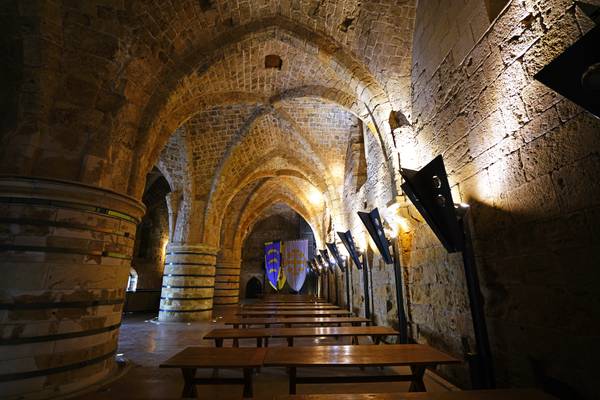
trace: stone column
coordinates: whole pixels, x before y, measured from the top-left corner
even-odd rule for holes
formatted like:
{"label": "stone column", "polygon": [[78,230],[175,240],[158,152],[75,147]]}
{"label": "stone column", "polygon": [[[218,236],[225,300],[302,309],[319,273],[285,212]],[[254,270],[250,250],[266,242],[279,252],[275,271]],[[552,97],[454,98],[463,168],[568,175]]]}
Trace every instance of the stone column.
{"label": "stone column", "polygon": [[115,356],[127,281],[130,269],[136,227],[145,211],[144,206],[133,198],[110,191],[73,182],[19,177],[0,176],[0,398],[44,398],[58,396],[76,391],[107,378],[115,369]]}
{"label": "stone column", "polygon": [[221,260],[217,262],[215,282],[214,303],[216,305],[233,305],[239,303],[239,294],[240,290],[239,286],[240,282],[240,261],[229,261]]}
{"label": "stone column", "polygon": [[215,269],[217,249],[203,244],[168,244],[166,254],[165,265],[160,303],[159,320],[173,322],[210,320],[212,316],[215,275]]}

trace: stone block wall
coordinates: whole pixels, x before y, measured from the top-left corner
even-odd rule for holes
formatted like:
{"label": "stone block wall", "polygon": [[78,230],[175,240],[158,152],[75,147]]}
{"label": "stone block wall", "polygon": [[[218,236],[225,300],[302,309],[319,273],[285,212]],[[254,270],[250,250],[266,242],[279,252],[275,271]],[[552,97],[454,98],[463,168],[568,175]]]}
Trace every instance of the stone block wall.
{"label": "stone block wall", "polygon": [[[456,201],[468,202],[472,207],[476,255],[478,260],[498,382],[500,386],[528,386],[545,382],[567,387],[585,398],[594,398],[593,357],[589,357],[597,339],[600,298],[596,289],[600,283],[597,227],[600,221],[600,188],[595,177],[600,169],[600,123],[597,119],[535,80],[533,75],[583,35],[592,24],[570,1],[512,0],[493,23],[486,21],[485,1],[441,1],[419,2],[416,16],[413,55],[412,99],[413,148],[400,152],[405,167],[418,168],[438,154],[443,154]],[[408,277],[409,299],[415,338],[455,353],[461,353],[463,337],[473,345],[460,255],[447,255],[427,226],[411,219],[411,232],[403,239],[408,243],[403,258]],[[457,368],[443,370],[459,383],[467,384],[466,373]],[[412,208],[407,211],[417,217]]]}

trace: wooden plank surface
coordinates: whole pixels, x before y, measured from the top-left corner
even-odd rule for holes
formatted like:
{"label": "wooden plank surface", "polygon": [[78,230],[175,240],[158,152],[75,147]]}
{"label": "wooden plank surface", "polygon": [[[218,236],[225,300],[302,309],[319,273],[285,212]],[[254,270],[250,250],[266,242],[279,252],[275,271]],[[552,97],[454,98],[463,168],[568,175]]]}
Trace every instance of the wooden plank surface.
{"label": "wooden plank surface", "polygon": [[277,305],[264,305],[244,305],[239,308],[242,310],[266,310],[270,311],[275,310],[340,310],[340,307],[333,305],[320,305],[316,304],[302,305],[291,305],[287,304]]}
{"label": "wooden plank surface", "polygon": [[338,316],[344,316],[353,315],[352,311],[342,310],[281,310],[277,311],[259,310],[248,310],[250,311],[241,310],[236,313],[236,315],[247,317],[315,317]]}
{"label": "wooden plank surface", "polygon": [[367,345],[320,346],[302,347],[280,347],[268,349],[264,361],[264,366],[310,367],[323,366],[370,366],[431,365],[460,363],[460,360],[426,345],[418,344],[401,344],[395,345],[371,346]]}
{"label": "wooden plank surface", "polygon": [[311,300],[325,300],[322,298],[316,297],[315,295],[305,294],[304,295],[298,294],[267,294],[264,296],[264,300],[306,300],[310,299]]}
{"label": "wooden plank surface", "polygon": [[160,368],[215,368],[236,367],[243,368],[258,367],[262,366],[265,355],[266,348],[225,348],[203,347],[187,347],[166,361],[160,364]]}
{"label": "wooden plank surface", "polygon": [[299,317],[277,318],[242,318],[238,317],[232,318],[227,318],[222,322],[227,325],[235,325],[246,324],[250,325],[281,324],[299,325],[312,324],[329,324],[352,323],[367,323],[372,322],[368,319],[363,317],[337,317]]}
{"label": "wooden plank surface", "polygon": [[313,394],[285,395],[275,396],[273,400],[556,400],[556,398],[535,389],[500,389],[498,390],[468,391],[441,392],[437,393],[430,392],[424,393],[382,393],[360,394]]}
{"label": "wooden plank surface", "polygon": [[214,329],[205,335],[203,339],[213,339],[217,338],[230,339],[235,338],[239,339],[248,338],[276,338],[299,337],[341,336],[380,336],[397,335],[400,333],[390,327],[380,326],[347,326],[343,327],[303,327],[281,328],[259,328],[237,329]]}

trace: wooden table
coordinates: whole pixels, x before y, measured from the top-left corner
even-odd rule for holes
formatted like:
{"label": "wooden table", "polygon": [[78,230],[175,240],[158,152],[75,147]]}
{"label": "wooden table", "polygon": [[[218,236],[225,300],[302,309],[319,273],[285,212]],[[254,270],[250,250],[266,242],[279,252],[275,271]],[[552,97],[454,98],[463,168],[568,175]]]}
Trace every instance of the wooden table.
{"label": "wooden table", "polygon": [[290,347],[294,346],[294,338],[305,337],[353,337],[353,343],[358,343],[357,336],[372,336],[375,344],[379,344],[382,337],[399,335],[399,332],[389,327],[381,326],[347,326],[343,327],[310,327],[276,328],[214,329],[205,335],[203,339],[214,339],[216,347],[222,347],[224,339],[234,339],[233,347],[238,347],[238,339],[257,339],[257,347],[262,347],[262,343],[263,339],[276,338],[286,338]]}
{"label": "wooden table", "polygon": [[[438,365],[458,363],[462,361],[426,345],[416,344],[402,344],[398,345],[366,346],[347,345],[339,346],[284,347],[269,348],[264,359],[264,366],[287,367],[289,372],[289,394],[296,394],[296,384],[370,382],[411,381],[410,391],[425,391],[423,378],[426,368],[434,368]],[[412,374],[406,375],[350,376],[331,376],[297,377],[297,367],[379,367],[382,366],[409,366]]]}
{"label": "wooden table", "polygon": [[303,304],[299,305],[293,304],[269,305],[259,304],[261,305],[244,305],[239,308],[245,310],[269,310],[267,311],[276,310],[339,310],[340,307],[333,305],[308,304],[306,305]]}
{"label": "wooden table", "polygon": [[314,317],[343,316],[350,316],[354,314],[350,311],[346,310],[247,310],[241,310],[236,313],[236,315],[244,317]]}
{"label": "wooden table", "polygon": [[499,389],[497,390],[459,391],[432,393],[383,393],[361,394],[316,394],[294,395],[287,395],[275,396],[273,400],[556,400],[556,398],[534,389]]}
{"label": "wooden table", "polygon": [[263,301],[267,302],[270,301],[301,302],[311,301],[322,302],[326,302],[326,299],[316,297],[311,295],[295,295],[289,294],[291,295],[268,295],[264,297]]}
{"label": "wooden table", "polygon": [[301,304],[299,305],[305,304],[303,305],[310,304],[318,304],[329,305],[333,304],[325,301],[287,301],[271,300],[266,300],[261,302],[255,303],[249,303],[252,304],[267,304],[271,305],[276,304]]}
{"label": "wooden table", "polygon": [[360,325],[364,323],[370,324],[372,320],[362,317],[332,317],[298,317],[276,318],[239,318],[241,317],[228,318],[221,322],[227,325],[233,325],[234,328],[245,327],[252,325],[261,325],[266,328],[271,326],[280,324],[289,327],[296,325],[307,325],[311,324],[318,325],[336,325],[345,324]]}
{"label": "wooden table", "polygon": [[[201,347],[187,347],[166,361],[160,364],[160,368],[180,368],[182,372],[184,380],[184,387],[182,393],[182,397],[191,397],[195,398],[197,396],[195,385],[202,384],[243,384],[243,398],[249,398],[253,396],[253,385],[252,383],[253,369],[261,367],[266,353],[266,348],[223,348]],[[203,368],[211,369],[216,368],[239,368],[243,370],[243,378],[221,378],[217,377],[205,378],[196,378],[196,370]]]}

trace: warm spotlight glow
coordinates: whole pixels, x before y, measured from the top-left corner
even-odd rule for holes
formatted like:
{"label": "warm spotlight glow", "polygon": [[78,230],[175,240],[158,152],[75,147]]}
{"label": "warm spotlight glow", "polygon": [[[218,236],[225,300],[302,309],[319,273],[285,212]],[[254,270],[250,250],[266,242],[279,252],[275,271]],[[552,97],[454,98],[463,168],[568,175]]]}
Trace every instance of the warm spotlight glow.
{"label": "warm spotlight glow", "polygon": [[315,205],[319,205],[322,204],[323,200],[323,196],[321,192],[319,192],[316,188],[312,187],[309,192],[308,194],[308,198],[311,203]]}
{"label": "warm spotlight glow", "polygon": [[166,239],[165,238],[162,242],[162,260],[165,260],[166,255],[166,251],[168,243],[168,240]]}
{"label": "warm spotlight glow", "polygon": [[356,248],[358,252],[363,253],[367,248],[367,240],[364,233],[360,233],[362,234],[356,236],[355,243]]}
{"label": "warm spotlight glow", "polygon": [[406,218],[405,218],[400,215],[400,204],[395,203],[390,206],[381,210],[381,214],[387,226],[386,233],[389,237],[394,238],[398,237],[401,232],[406,232],[410,231],[410,226]]}
{"label": "warm spotlight glow", "polygon": [[344,174],[344,166],[340,164],[336,164],[331,167],[331,172],[333,177],[336,178],[342,178]]}

